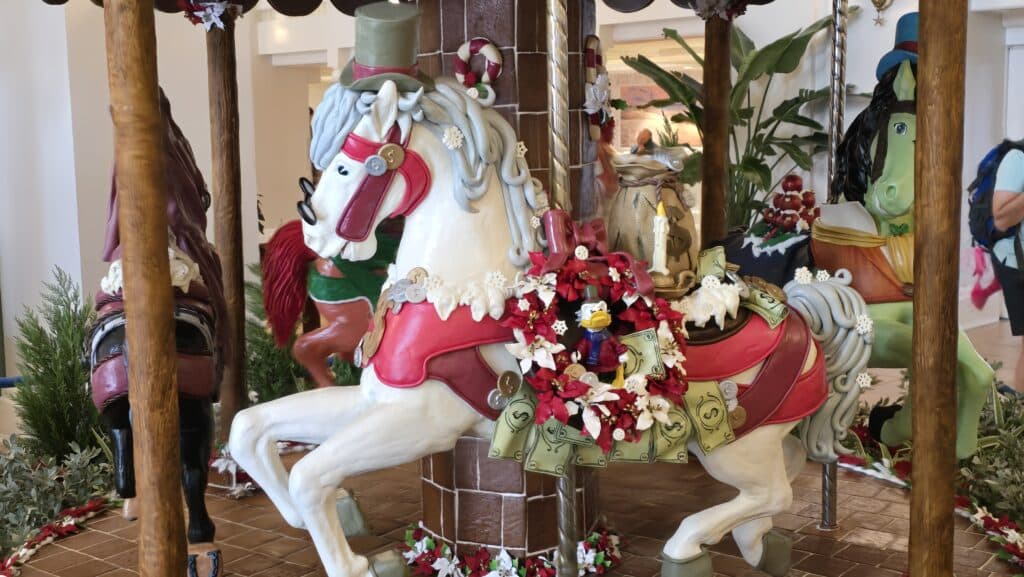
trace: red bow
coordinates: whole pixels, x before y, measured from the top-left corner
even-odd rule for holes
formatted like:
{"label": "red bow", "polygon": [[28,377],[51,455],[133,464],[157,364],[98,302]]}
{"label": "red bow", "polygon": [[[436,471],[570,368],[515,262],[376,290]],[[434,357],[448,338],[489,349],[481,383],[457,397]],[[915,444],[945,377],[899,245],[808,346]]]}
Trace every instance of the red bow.
{"label": "red bow", "polygon": [[586,260],[590,263],[590,273],[598,278],[607,275],[608,256],[614,255],[626,261],[634,279],[638,294],[653,298],[654,284],[647,271],[645,262],[635,260],[630,254],[623,252],[609,253],[607,249],[607,232],[603,220],[597,219],[580,224],[573,222],[569,214],[563,210],[550,209],[542,216],[548,241],[549,256],[542,269],[542,273],[560,270],[575,252],[576,247],[584,246],[590,254]]}

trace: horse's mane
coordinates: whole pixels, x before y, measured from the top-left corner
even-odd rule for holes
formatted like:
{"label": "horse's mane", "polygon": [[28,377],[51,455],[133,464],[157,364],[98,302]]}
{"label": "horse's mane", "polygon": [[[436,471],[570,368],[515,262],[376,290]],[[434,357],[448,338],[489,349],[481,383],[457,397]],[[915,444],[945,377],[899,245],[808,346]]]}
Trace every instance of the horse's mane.
{"label": "horse's mane", "polygon": [[[508,258],[519,267],[528,264],[528,252],[537,251],[543,243],[539,233],[531,225],[530,221],[536,210],[546,206],[547,200],[539,181],[531,177],[526,161],[518,155],[516,134],[511,125],[500,114],[471,97],[461,84],[451,78],[438,78],[435,83],[435,91],[403,94],[399,101],[399,111],[407,114],[441,140],[446,130],[454,126],[462,133],[462,146],[450,150],[451,166],[456,175],[452,192],[457,203],[468,212],[476,212],[471,204],[485,194],[490,184],[490,167],[494,167],[503,189],[507,217],[513,244]],[[316,168],[322,171],[337,154],[348,135],[369,111],[377,96],[375,92],[355,92],[336,84],[328,90],[313,116],[310,158]]]}
{"label": "horse's mane", "polygon": [[[863,203],[870,184],[873,159],[872,152],[872,144],[879,131],[885,128],[884,124],[891,115],[891,110],[897,99],[894,89],[895,80],[899,70],[898,66],[888,71],[879,82],[874,91],[868,107],[855,118],[846,133],[838,148],[836,162],[836,172],[833,183],[833,190],[841,191],[846,200]],[[916,65],[912,64],[912,68],[916,77]]]}

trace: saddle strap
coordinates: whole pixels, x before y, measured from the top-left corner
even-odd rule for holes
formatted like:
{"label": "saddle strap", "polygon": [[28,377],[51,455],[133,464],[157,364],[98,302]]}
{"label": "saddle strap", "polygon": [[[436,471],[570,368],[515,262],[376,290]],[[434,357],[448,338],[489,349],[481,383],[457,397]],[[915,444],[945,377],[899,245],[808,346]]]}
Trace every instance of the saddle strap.
{"label": "saddle strap", "polygon": [[809,332],[799,314],[789,314],[785,324],[784,333],[777,348],[765,361],[749,388],[737,399],[748,415],[745,423],[734,431],[737,437],[745,434],[760,425],[778,410],[796,386],[809,352]]}
{"label": "saddle strap", "polygon": [[490,406],[487,400],[490,392],[495,389],[498,376],[480,354],[480,348],[475,346],[449,352],[435,357],[428,364],[428,377],[444,382],[449,388],[479,413],[491,420],[496,420],[501,412]]}

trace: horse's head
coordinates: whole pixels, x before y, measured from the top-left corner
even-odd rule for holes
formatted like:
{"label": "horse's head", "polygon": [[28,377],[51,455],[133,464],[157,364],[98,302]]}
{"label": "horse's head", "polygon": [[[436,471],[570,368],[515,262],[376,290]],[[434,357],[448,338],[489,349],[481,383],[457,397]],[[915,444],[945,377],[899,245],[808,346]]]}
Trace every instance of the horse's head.
{"label": "horse's head", "polygon": [[872,177],[864,200],[866,208],[880,224],[911,216],[915,193],[914,186],[914,162],[916,135],[916,81],[909,61],[903,61],[892,84],[896,99],[887,116],[879,127],[873,145]]}
{"label": "horse's head", "polygon": [[[374,230],[385,218],[407,214],[415,208],[430,188],[430,172],[421,157],[407,148],[413,126],[412,115],[404,111],[395,82],[387,81],[374,96],[350,93],[338,98],[361,98],[364,102],[372,96],[372,103],[340,144],[334,142],[333,157],[322,169],[323,173],[315,190],[305,189],[305,199],[298,204],[306,246],[323,258],[341,257],[352,262],[371,258],[377,250]],[[321,106],[341,106],[328,95]]]}

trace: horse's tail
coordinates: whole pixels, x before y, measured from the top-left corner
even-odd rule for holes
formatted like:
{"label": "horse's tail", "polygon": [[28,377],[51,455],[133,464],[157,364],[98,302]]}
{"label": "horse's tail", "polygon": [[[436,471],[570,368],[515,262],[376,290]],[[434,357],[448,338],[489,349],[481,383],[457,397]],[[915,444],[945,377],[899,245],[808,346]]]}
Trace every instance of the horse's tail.
{"label": "horse's tail", "polygon": [[850,287],[852,277],[848,270],[840,269],[831,279],[803,284],[792,280],[785,286],[788,302],[803,318],[819,343],[825,356],[827,378],[830,386],[828,398],[820,409],[802,422],[801,437],[810,458],[823,463],[834,462],[842,455],[851,453],[842,444],[858,411],[861,385],[858,378],[866,369],[870,358],[874,335],[867,307],[861,295]]}
{"label": "horse's tail", "polygon": [[296,324],[305,306],[307,295],[307,282],[308,266],[317,256],[305,245],[300,221],[296,220],[283,225],[269,241],[262,264],[264,305],[269,323],[277,345],[284,348],[294,333]]}

